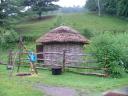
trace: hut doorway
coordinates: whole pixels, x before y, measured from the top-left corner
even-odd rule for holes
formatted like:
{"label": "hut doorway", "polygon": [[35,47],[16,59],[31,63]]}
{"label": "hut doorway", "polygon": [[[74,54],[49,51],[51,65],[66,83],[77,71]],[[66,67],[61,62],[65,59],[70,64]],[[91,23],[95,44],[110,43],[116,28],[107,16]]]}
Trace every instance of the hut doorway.
{"label": "hut doorway", "polygon": [[[39,63],[43,63],[45,61],[43,60],[44,58],[43,54],[38,54],[37,54],[37,58],[38,58],[37,62]],[[39,44],[41,45],[36,45],[36,49],[37,53],[42,53],[41,52],[43,53],[43,45]]]}

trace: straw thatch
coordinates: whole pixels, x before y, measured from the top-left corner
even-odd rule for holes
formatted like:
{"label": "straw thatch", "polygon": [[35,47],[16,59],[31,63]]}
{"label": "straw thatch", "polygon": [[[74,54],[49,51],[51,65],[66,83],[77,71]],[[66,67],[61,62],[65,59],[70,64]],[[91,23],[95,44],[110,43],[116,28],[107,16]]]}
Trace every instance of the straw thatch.
{"label": "straw thatch", "polygon": [[55,42],[58,43],[62,43],[66,42],[66,43],[70,42],[75,43],[84,43],[82,44],[88,43],[88,41],[84,36],[80,35],[80,33],[79,32],[75,30],[70,27],[65,26],[61,26],[59,27],[58,27],[45,34],[45,35],[40,37],[40,38],[35,41],[38,43],[51,43]]}

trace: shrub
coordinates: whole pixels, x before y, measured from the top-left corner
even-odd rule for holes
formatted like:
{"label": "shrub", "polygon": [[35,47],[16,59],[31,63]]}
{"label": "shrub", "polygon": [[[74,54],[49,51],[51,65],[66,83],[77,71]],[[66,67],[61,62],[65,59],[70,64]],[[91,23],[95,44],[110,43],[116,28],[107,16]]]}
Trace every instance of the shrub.
{"label": "shrub", "polygon": [[93,37],[93,33],[89,30],[85,28],[86,29],[83,29],[82,35],[88,38],[88,39],[92,37]]}
{"label": "shrub", "polygon": [[99,67],[103,67],[109,69],[105,72],[108,74],[113,77],[120,77],[122,73],[123,69],[121,63],[120,64],[122,53],[122,52],[118,44],[115,43],[114,38],[115,38],[114,35],[108,34],[99,34],[101,35],[97,36],[92,39],[92,43],[91,45],[93,49],[93,51],[97,54],[95,55],[99,64]]}
{"label": "shrub", "polygon": [[18,40],[18,36],[16,32],[15,31],[11,29],[9,30],[2,28],[0,28],[0,45],[4,46],[4,48],[7,47],[5,48],[9,47],[9,44],[12,43],[13,43]]}
{"label": "shrub", "polygon": [[122,51],[121,62],[126,72],[128,72],[128,38],[127,40],[128,36],[128,33],[124,33],[122,34],[118,34],[118,36],[116,36],[116,40],[115,40],[117,44],[118,44]]}
{"label": "shrub", "polygon": [[62,16],[58,16],[56,19],[55,24],[54,22],[54,27],[56,27],[62,25]]}

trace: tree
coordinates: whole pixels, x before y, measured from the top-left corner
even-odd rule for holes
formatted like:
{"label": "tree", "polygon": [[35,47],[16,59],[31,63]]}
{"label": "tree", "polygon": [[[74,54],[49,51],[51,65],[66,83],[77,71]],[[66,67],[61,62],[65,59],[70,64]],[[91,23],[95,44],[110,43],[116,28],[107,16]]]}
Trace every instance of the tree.
{"label": "tree", "polygon": [[[87,0],[86,5],[87,8],[91,11],[98,11],[99,9],[103,12],[102,13],[113,15],[116,15],[121,16],[128,17],[128,0]],[[99,13],[100,15],[100,10]]]}
{"label": "tree", "polygon": [[52,3],[55,2],[60,1],[58,0],[24,0],[23,4],[26,8],[26,5],[28,8],[28,6],[34,11],[38,14],[39,18],[41,18],[43,12],[46,12],[56,10],[60,7],[59,6],[55,4]]}
{"label": "tree", "polygon": [[101,11],[100,0],[97,0],[98,4],[98,15],[101,16]]}
{"label": "tree", "polygon": [[128,0],[119,0],[117,6],[118,4],[117,11],[117,15],[122,16],[128,17]]}
{"label": "tree", "polygon": [[102,2],[101,1],[102,5],[102,12],[112,15],[116,15],[117,11],[117,6],[118,8],[117,3],[118,0],[101,0]]}
{"label": "tree", "polygon": [[85,7],[89,9],[89,11],[98,11],[98,8],[96,0],[87,0],[86,3]]}
{"label": "tree", "polygon": [[17,0],[0,0],[0,26],[4,26],[4,27],[8,25],[8,20],[9,22],[8,17],[14,14],[16,14],[20,11],[19,8],[19,7],[15,1]]}
{"label": "tree", "polygon": [[7,13],[6,15],[6,10],[5,10],[7,5],[8,5],[6,1],[2,0],[0,0],[0,26],[2,26],[6,24],[5,21],[6,23]]}
{"label": "tree", "polygon": [[98,12],[98,15],[101,16],[101,3],[100,5],[101,1],[102,0],[87,0],[86,5],[85,5],[89,10],[90,11]]}
{"label": "tree", "polygon": [[10,19],[9,21],[9,17],[12,17],[10,16],[16,13],[17,13],[18,9],[18,6],[14,5],[17,3],[12,2],[16,0],[0,0],[0,48],[2,49],[3,46],[4,48],[8,46],[9,48],[8,44],[12,43],[16,41],[17,41],[17,36],[18,38],[17,34],[12,28],[9,23]]}

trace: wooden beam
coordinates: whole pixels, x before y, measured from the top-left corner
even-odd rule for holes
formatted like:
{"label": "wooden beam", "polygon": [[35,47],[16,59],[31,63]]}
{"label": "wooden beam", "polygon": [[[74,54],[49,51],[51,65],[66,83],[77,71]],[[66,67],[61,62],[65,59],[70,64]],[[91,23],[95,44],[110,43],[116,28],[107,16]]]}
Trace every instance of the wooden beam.
{"label": "wooden beam", "polygon": [[66,61],[65,63],[66,59],[66,55],[65,57],[66,54],[66,50],[64,50],[63,53],[63,62],[62,69],[63,73],[65,71],[65,67]]}
{"label": "wooden beam", "polygon": [[108,77],[108,75],[107,74],[97,73],[90,73],[84,72],[80,72],[68,71],[76,74],[85,75],[89,75],[93,76],[91,75],[102,77]]}
{"label": "wooden beam", "polygon": [[73,63],[96,63],[98,61],[96,60],[86,60],[88,61],[80,60],[82,61],[74,60],[70,60],[66,61],[66,64]]}
{"label": "wooden beam", "polygon": [[101,70],[107,70],[107,68],[103,68],[93,67],[87,67],[75,66],[66,65],[66,67],[71,68],[84,69],[88,69]]}

